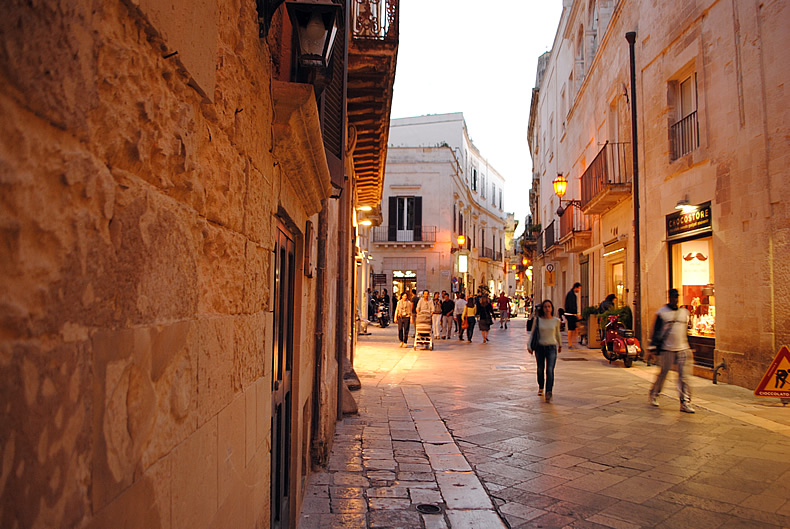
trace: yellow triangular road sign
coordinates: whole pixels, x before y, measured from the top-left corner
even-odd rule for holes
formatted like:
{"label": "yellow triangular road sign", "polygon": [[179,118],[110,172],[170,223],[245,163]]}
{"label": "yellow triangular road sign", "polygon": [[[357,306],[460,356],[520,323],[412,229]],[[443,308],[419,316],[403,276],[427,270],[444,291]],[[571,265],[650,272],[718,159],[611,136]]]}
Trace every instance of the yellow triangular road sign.
{"label": "yellow triangular road sign", "polygon": [[779,351],[754,392],[755,396],[790,398],[790,350],[787,346],[783,346]]}

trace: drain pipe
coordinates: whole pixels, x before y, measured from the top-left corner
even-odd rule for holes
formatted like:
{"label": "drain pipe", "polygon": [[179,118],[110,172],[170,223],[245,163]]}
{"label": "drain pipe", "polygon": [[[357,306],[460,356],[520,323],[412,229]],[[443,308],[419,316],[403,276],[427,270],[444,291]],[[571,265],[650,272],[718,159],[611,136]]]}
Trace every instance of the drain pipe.
{"label": "drain pipe", "polygon": [[641,259],[640,226],[639,173],[638,146],[638,136],[636,94],[635,42],[636,32],[626,32],[625,37],[629,45],[630,65],[631,105],[632,138],[633,174],[634,233],[634,256],[635,260],[634,281],[635,296],[634,301],[635,308],[634,313],[634,333],[642,341],[641,308]]}
{"label": "drain pipe", "polygon": [[713,375],[713,384],[717,384],[718,373],[720,369],[727,369],[724,358],[723,360],[722,358],[722,362],[715,367]]}
{"label": "drain pipe", "polygon": [[326,280],[326,245],[328,233],[327,208],[327,201],[324,200],[319,214],[317,232],[317,239],[318,243],[316,260],[317,266],[316,283],[316,297],[315,314],[316,320],[315,343],[315,358],[313,388],[311,444],[312,462],[321,465],[325,464],[327,460],[326,446],[320,436],[321,408],[321,391],[324,349],[324,340],[326,324],[324,320],[324,309],[327,287]]}

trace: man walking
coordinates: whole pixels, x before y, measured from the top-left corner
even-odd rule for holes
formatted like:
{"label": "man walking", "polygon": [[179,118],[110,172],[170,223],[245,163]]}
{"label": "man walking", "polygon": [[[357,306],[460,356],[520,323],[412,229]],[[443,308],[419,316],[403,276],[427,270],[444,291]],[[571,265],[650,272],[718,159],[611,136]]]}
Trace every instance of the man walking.
{"label": "man walking", "polygon": [[691,353],[687,335],[687,329],[689,314],[687,309],[678,307],[679,293],[677,289],[669,289],[669,303],[658,310],[651,339],[660,355],[660,363],[661,369],[649,393],[649,403],[654,406],[659,406],[658,399],[668,372],[677,363],[678,381],[678,391],[680,403],[680,411],[687,413],[696,413],[690,404],[690,390],[687,379],[688,363]]}
{"label": "man walking", "polygon": [[462,324],[462,316],[467,304],[464,293],[459,293],[457,298],[455,302],[454,315],[457,324],[457,328],[459,337],[459,341],[463,341],[463,337],[464,331]]}
{"label": "man walking", "polygon": [[507,325],[509,320],[510,314],[510,298],[505,295],[504,291],[501,291],[500,295],[497,300],[500,317],[500,328],[502,328],[504,323],[504,328],[507,329]]}
{"label": "man walking", "polygon": [[439,291],[435,292],[434,291],[433,300],[432,327],[433,339],[437,340],[440,339],[441,333],[442,311],[442,302],[439,295]]}
{"label": "man walking", "polygon": [[575,349],[576,339],[576,325],[579,315],[577,295],[581,289],[581,283],[576,282],[566,296],[564,307],[564,316],[567,322],[568,338],[568,349]]}
{"label": "man walking", "polygon": [[455,308],[455,303],[450,298],[447,292],[443,292],[443,300],[441,305],[442,313],[442,330],[441,339],[450,339],[453,326],[453,315]]}

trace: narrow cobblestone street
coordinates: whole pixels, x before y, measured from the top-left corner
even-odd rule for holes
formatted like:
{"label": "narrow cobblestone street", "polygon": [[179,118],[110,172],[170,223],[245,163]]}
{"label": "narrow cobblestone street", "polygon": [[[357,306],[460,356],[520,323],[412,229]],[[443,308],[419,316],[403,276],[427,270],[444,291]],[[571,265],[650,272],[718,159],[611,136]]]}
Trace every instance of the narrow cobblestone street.
{"label": "narrow cobblestone street", "polygon": [[[490,344],[482,344],[478,333],[471,344],[454,339],[436,341],[434,351],[397,348],[396,328],[372,328],[372,336],[361,336],[355,366],[363,387],[355,393],[361,413],[339,423],[328,469],[312,475],[300,522],[300,529],[335,527],[410,528],[637,528],[641,527],[692,528],[790,528],[790,410],[774,399],[759,399],[745,389],[692,378],[694,415],[680,413],[672,373],[655,409],[648,404],[647,392],[658,368],[639,363],[627,370],[620,362],[610,365],[596,349],[563,350],[557,363],[554,400],[548,405],[537,394],[535,360],[524,351],[525,319],[512,320],[509,330],[492,327]],[[418,512],[420,504],[440,507],[438,515]]]}

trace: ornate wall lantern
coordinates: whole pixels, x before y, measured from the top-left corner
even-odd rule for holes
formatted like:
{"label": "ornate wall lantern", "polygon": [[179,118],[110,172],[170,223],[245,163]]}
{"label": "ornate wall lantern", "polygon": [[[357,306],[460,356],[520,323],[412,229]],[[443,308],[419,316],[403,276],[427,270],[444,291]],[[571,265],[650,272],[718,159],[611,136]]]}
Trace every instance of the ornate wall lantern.
{"label": "ornate wall lantern", "polygon": [[555,194],[561,199],[566,194],[568,181],[562,174],[563,173],[558,173],[557,177],[552,181],[553,186]]}
{"label": "ornate wall lantern", "polygon": [[[562,200],[567,191],[568,181],[560,172],[552,182],[555,194],[560,198],[560,205],[557,210],[557,215],[562,216],[567,208],[567,207],[574,206],[581,210],[581,203],[577,200]],[[563,207],[563,202],[566,203],[566,207]]]}
{"label": "ornate wall lantern", "polygon": [[457,242],[460,250],[461,249],[462,249],[466,241],[466,239],[464,235],[459,235],[457,238]]}
{"label": "ornate wall lantern", "polygon": [[326,68],[329,63],[334,43],[338,30],[338,23],[342,11],[342,7],[327,0],[286,1],[286,6],[296,35],[298,60],[301,67],[319,67]]}

